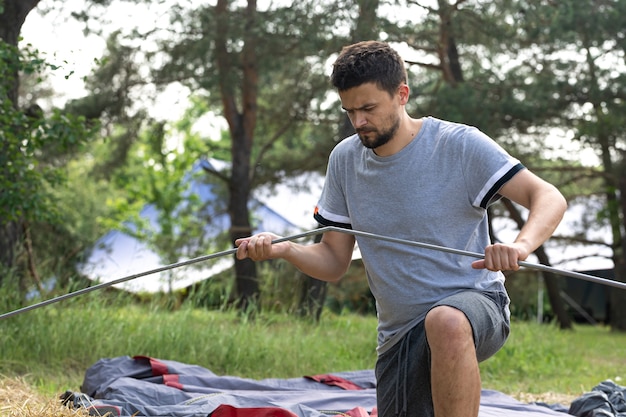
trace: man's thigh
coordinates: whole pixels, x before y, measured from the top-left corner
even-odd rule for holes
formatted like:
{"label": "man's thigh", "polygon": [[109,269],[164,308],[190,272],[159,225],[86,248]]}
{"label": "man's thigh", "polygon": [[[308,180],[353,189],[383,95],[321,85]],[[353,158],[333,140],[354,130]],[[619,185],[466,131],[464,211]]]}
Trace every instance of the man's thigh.
{"label": "man's thigh", "polygon": [[424,330],[424,321],[418,324],[394,346],[378,357],[376,365],[377,391],[377,400],[378,416],[385,417],[405,416],[410,417],[434,417],[430,379],[430,356]]}
{"label": "man's thigh", "polygon": [[455,294],[440,301],[433,306],[446,305],[457,309],[463,312],[468,319],[472,327],[478,362],[484,361],[493,355],[503,346],[507,339],[510,332],[510,326],[508,310],[508,298],[506,294],[493,292],[485,293],[474,291],[467,291]]}
{"label": "man's thigh", "polygon": [[[403,415],[410,417],[430,417],[434,416],[430,378],[430,355],[423,320],[413,328],[394,346],[379,357],[376,366],[378,412],[380,417]],[[503,345],[509,333],[508,299],[505,294],[485,294],[473,291],[456,294],[440,301],[433,306],[446,305],[463,311],[472,326],[478,361],[482,361],[496,353]]]}

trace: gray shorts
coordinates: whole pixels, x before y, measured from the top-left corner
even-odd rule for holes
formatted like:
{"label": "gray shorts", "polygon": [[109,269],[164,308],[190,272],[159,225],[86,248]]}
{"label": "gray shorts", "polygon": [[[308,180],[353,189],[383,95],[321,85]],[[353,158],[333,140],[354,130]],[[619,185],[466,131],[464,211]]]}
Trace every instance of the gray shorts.
{"label": "gray shorts", "polygon": [[[423,320],[412,329],[394,346],[378,357],[376,365],[378,416],[383,417],[434,417],[432,401],[430,374],[430,353],[426,338]],[[433,306],[447,305],[461,310],[471,323],[478,360],[483,361],[497,352],[504,344],[510,332],[510,326],[508,310],[508,298],[506,294],[498,292],[483,293],[475,291],[466,291],[451,296],[440,301]]]}

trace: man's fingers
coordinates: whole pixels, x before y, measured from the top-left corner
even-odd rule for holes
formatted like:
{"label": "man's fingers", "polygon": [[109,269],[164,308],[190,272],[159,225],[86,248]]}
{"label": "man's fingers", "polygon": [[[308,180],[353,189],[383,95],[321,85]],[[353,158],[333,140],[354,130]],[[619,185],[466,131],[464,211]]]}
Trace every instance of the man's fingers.
{"label": "man's fingers", "polygon": [[476,267],[481,266],[492,271],[498,271],[511,270],[515,271],[519,269],[518,259],[519,261],[519,253],[516,249],[506,245],[500,244],[494,244],[485,248],[485,258],[483,263],[476,263]]}
{"label": "man's fingers", "polygon": [[253,236],[246,241],[245,254],[251,259],[255,261],[264,260],[271,258],[272,246],[272,236],[263,234]]}
{"label": "man's fingers", "polygon": [[481,260],[479,260],[472,262],[472,268],[477,269],[484,269],[485,267],[485,262],[482,258]]}
{"label": "man's fingers", "polygon": [[247,251],[248,244],[248,240],[246,239],[236,239],[235,244],[238,248],[236,254],[237,259],[241,259],[240,260],[244,259],[248,257],[248,249]]}

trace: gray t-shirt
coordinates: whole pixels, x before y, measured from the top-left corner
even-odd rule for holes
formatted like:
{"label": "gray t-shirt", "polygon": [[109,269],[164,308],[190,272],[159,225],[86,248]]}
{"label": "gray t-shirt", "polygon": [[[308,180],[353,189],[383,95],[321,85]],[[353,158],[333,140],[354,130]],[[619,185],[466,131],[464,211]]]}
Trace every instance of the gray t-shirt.
{"label": "gray t-shirt", "polygon": [[[473,127],[426,117],[417,136],[401,151],[388,157],[380,157],[362,145],[357,134],[345,139],[336,146],[329,159],[325,184],[314,216],[320,224],[347,227],[356,230],[468,251],[482,253],[489,242],[486,208],[499,198],[498,191],[503,184],[524,167],[487,136]],[[411,328],[424,318],[427,311],[438,300],[463,290],[505,291],[503,273],[471,269],[473,258],[371,238],[357,237],[357,241],[367,273],[368,284],[376,300],[378,317],[378,352],[382,353],[392,346]]]}

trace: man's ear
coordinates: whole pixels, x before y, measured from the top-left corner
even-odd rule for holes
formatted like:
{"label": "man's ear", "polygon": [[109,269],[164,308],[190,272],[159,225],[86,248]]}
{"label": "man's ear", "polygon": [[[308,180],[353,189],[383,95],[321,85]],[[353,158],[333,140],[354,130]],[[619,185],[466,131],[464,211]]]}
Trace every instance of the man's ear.
{"label": "man's ear", "polygon": [[408,101],[410,93],[410,89],[408,85],[404,83],[398,87],[398,95],[400,100],[400,104],[402,105],[406,105]]}

